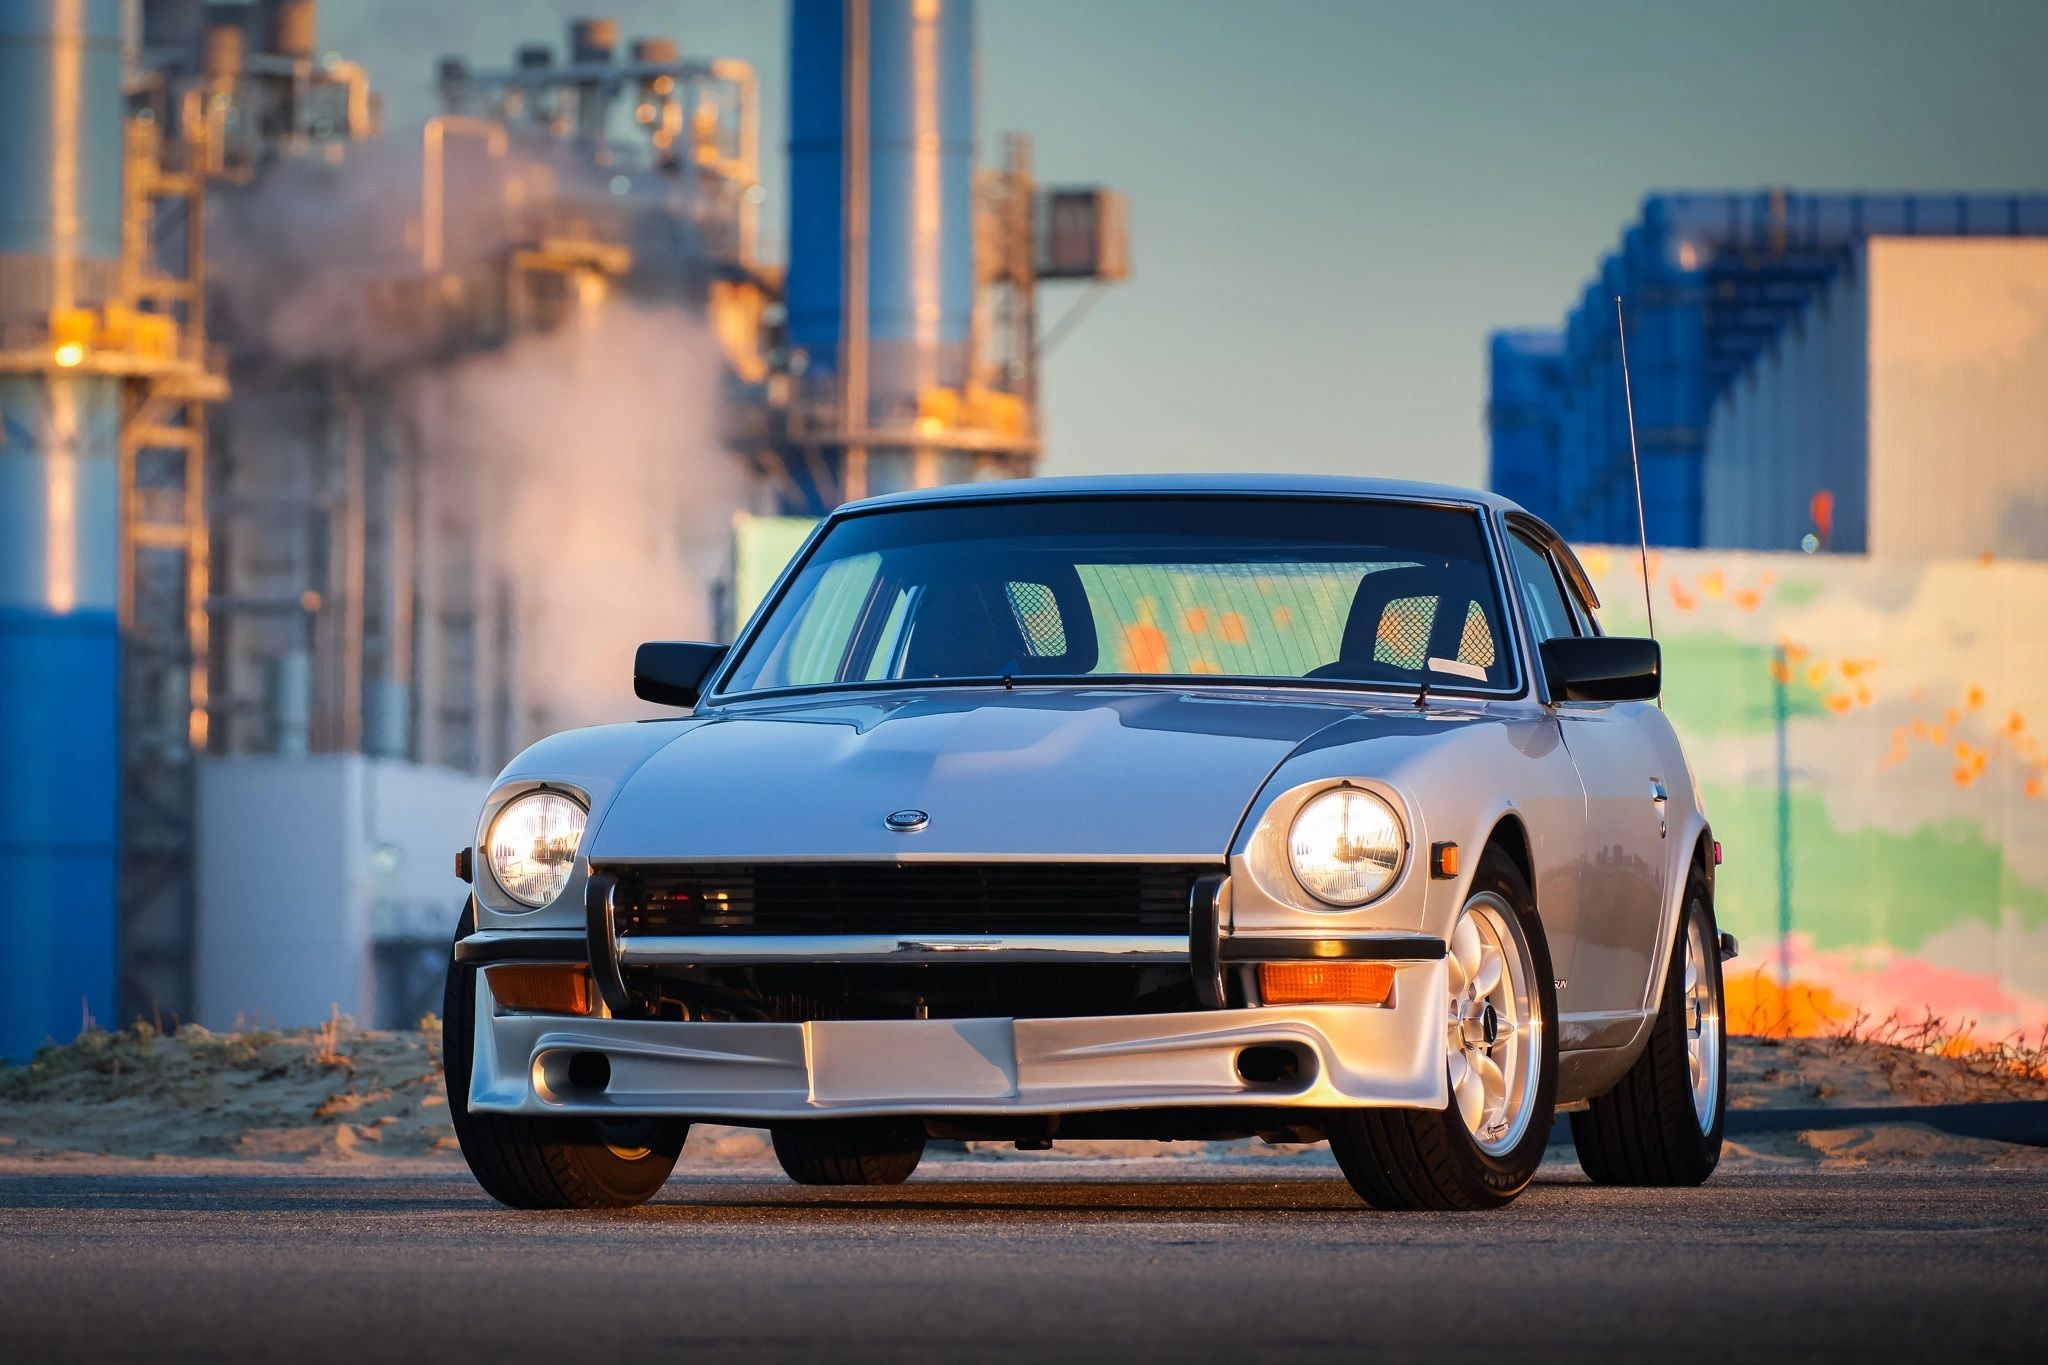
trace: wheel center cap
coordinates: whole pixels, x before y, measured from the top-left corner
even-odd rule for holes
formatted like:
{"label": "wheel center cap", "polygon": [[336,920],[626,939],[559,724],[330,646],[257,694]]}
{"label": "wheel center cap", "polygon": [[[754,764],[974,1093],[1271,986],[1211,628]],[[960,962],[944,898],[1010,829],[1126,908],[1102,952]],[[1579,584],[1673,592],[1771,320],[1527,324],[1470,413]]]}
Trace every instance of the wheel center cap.
{"label": "wheel center cap", "polygon": [[1485,1043],[1490,1047],[1497,1042],[1499,1031],[1499,1018],[1496,1010],[1491,1002],[1487,1002],[1481,1009],[1481,1028]]}

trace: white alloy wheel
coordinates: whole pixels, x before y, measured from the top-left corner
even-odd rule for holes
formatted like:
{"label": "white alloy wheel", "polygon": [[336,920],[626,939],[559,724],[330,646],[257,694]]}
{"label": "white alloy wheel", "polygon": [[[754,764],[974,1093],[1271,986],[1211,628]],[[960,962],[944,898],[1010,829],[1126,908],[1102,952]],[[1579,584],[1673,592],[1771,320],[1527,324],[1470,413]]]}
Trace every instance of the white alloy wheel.
{"label": "white alloy wheel", "polygon": [[1719,1099],[1719,1074],[1721,1063],[1722,1006],[1713,958],[1707,956],[1719,947],[1706,942],[1703,916],[1690,914],[1685,941],[1683,996],[1687,1055],[1694,1112],[1702,1133],[1712,1131]]}
{"label": "white alloy wheel", "polygon": [[1490,890],[1476,893],[1463,909],[1449,943],[1448,1076],[1453,1103],[1478,1149],[1497,1158],[1516,1149],[1527,1131],[1541,1078],[1544,1022],[1529,952],[1517,916],[1505,900]]}

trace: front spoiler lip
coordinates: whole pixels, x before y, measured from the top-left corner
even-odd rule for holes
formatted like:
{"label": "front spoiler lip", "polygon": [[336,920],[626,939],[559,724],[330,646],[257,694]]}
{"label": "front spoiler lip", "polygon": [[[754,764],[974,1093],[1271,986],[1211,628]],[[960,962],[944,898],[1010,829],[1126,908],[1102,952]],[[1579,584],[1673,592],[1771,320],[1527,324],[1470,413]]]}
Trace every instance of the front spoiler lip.
{"label": "front spoiler lip", "polygon": [[[1441,1108],[1448,1102],[1440,1001],[1448,990],[1447,964],[1440,959],[1401,963],[1393,1007],[1332,1005],[1079,1018],[710,1023],[496,1014],[485,976],[479,981],[471,1110],[532,1115],[665,1116],[757,1123],[826,1116],[970,1114],[1017,1115],[1182,1107],[1334,1108],[1389,1107]],[[1280,1084],[1246,1081],[1237,1070],[1239,1053],[1254,1046],[1291,1048],[1302,1061],[1298,1079]],[[602,1053],[611,1079],[603,1090],[578,1089],[567,1082],[569,1058],[580,1052]]]}

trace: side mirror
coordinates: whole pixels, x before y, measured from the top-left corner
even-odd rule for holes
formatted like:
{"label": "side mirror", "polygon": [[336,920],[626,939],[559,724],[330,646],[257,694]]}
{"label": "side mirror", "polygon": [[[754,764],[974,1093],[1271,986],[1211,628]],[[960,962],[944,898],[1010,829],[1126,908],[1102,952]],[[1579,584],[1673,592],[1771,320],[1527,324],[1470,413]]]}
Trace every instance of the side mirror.
{"label": "side mirror", "polygon": [[648,642],[637,647],[634,665],[634,692],[639,699],[660,704],[687,708],[695,705],[709,676],[726,654],[726,646],[700,642]]}
{"label": "side mirror", "polygon": [[1655,639],[1624,637],[1564,637],[1542,641],[1539,650],[1550,701],[1583,701],[1606,702],[1656,699],[1661,688],[1661,648]]}

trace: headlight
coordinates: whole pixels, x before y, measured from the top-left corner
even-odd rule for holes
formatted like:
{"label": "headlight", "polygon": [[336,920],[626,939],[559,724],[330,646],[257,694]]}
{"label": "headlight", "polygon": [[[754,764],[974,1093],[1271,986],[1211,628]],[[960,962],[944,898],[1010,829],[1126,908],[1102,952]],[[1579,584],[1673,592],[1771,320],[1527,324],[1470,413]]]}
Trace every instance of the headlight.
{"label": "headlight", "polygon": [[504,892],[526,906],[539,908],[553,901],[566,886],[587,820],[587,811],[575,800],[553,791],[538,791],[518,797],[506,805],[493,820],[486,839],[490,870]]}
{"label": "headlight", "polygon": [[1387,802],[1372,793],[1354,788],[1336,788],[1311,799],[1295,816],[1288,839],[1290,867],[1301,886],[1319,900],[1338,906],[1358,906],[1377,897],[1393,883],[1402,863],[1405,842],[1400,821]]}

